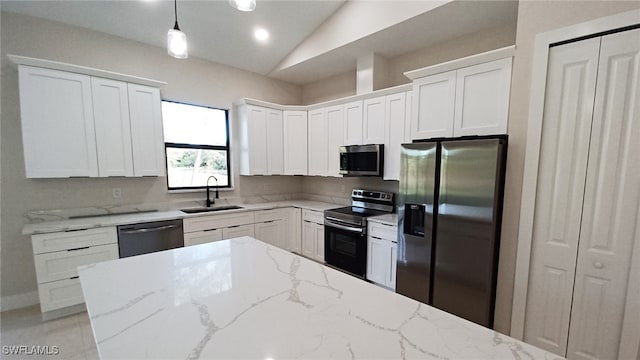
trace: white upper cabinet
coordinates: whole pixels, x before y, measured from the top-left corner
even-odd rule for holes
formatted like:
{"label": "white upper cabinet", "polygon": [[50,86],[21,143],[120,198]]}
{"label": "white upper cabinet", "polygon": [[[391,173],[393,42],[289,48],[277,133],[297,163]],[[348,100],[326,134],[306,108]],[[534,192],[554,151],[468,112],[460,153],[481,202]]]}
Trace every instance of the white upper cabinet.
{"label": "white upper cabinet", "polygon": [[104,177],[113,176],[134,176],[132,153],[128,92],[127,83],[119,81],[93,77],[91,79],[93,106],[93,114],[95,125],[99,175]]}
{"label": "white upper cabinet", "polygon": [[511,76],[512,58],[507,58],[464,68],[457,71],[456,78],[456,97],[454,127],[453,136],[504,134],[507,130],[507,125]]}
{"label": "white upper cabinet", "polygon": [[374,98],[363,100],[363,129],[362,131],[363,135],[362,144],[381,144],[385,143],[386,135],[385,126],[385,96],[382,96]]}
{"label": "white upper cabinet", "polygon": [[411,140],[439,137],[449,137],[453,135],[453,124],[455,104],[455,95],[456,71],[449,71],[449,72],[433,75],[418,79],[414,81],[413,100],[413,112],[411,126]]}
{"label": "white upper cabinet", "polygon": [[503,134],[507,132],[507,127],[512,58],[509,57],[424,77],[414,80],[413,101],[413,112],[411,122],[411,140],[441,137],[455,137],[473,135],[482,135]]}
{"label": "white upper cabinet", "polygon": [[317,175],[322,176],[326,175],[328,167],[328,127],[327,114],[325,109],[316,109],[308,112],[308,175]]}
{"label": "white upper cabinet", "polygon": [[268,154],[267,145],[267,109],[258,106],[246,105],[240,110],[242,114],[240,122],[241,154],[241,158],[240,175],[267,175],[267,169]]}
{"label": "white upper cabinet", "polygon": [[161,111],[161,105],[160,92],[158,88],[128,83],[130,117],[131,123],[131,134],[133,155],[134,171],[134,176],[161,176],[165,175],[165,167],[164,146]]}
{"label": "white upper cabinet", "polygon": [[[67,64],[37,59],[8,55],[9,59],[18,64],[22,128],[26,175],[30,178],[99,177],[122,176],[163,176],[165,172],[165,163],[160,91],[156,86],[164,84],[157,81]],[[44,67],[30,66],[35,63]]]}
{"label": "white upper cabinet", "polygon": [[411,134],[411,125],[413,112],[412,107],[413,92],[408,90],[405,94],[406,103],[405,101],[405,112],[406,118],[405,116],[404,134],[403,143],[412,143]]}
{"label": "white upper cabinet", "polygon": [[327,151],[328,155],[328,166],[326,174],[328,176],[337,177],[341,177],[339,170],[340,170],[339,147],[344,145],[344,113],[342,105],[326,108],[326,114],[328,125],[327,135],[328,139],[328,146]]}
{"label": "white upper cabinet", "polygon": [[22,129],[26,176],[30,178],[73,177],[97,177],[98,172],[95,135],[91,94],[91,81],[90,76],[20,65],[19,70],[19,83]]}
{"label": "white upper cabinet", "polygon": [[284,175],[307,175],[307,111],[284,111],[283,115],[284,123]]}
{"label": "white upper cabinet", "polygon": [[363,103],[361,99],[344,105],[344,141],[345,145],[363,145]]}
{"label": "white upper cabinet", "polygon": [[384,143],[384,170],[383,172],[384,180],[399,180],[400,174],[400,151],[401,145],[404,141],[406,120],[407,116],[406,111],[406,94],[403,92],[397,94],[386,96],[385,101],[385,107],[384,120],[387,131]]}
{"label": "white upper cabinet", "polygon": [[267,147],[266,151],[267,157],[267,175],[282,175],[284,172],[284,163],[283,112],[280,110],[266,108],[266,141]]}
{"label": "white upper cabinet", "polygon": [[284,171],[284,150],[283,127],[283,112],[280,110],[252,105],[240,105],[238,109],[240,116],[240,149],[241,153],[240,170],[240,175],[282,175]]}

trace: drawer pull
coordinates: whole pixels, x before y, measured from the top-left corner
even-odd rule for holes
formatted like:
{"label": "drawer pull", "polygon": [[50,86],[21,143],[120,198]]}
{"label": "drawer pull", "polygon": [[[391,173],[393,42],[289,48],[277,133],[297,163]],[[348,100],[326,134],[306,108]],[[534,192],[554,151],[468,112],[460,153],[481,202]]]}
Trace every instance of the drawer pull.
{"label": "drawer pull", "polygon": [[65,232],[71,232],[84,231],[89,229],[87,228],[84,228],[80,229],[73,229],[65,230]]}
{"label": "drawer pull", "polygon": [[231,226],[227,227],[230,229],[231,228],[236,228],[240,227],[240,225],[234,225],[236,226]]}
{"label": "drawer pull", "polygon": [[276,221],[274,220],[271,220],[269,221],[262,222],[265,224],[268,223],[272,223]]}
{"label": "drawer pull", "polygon": [[215,229],[207,229],[203,230],[203,232],[207,232],[219,230],[217,229],[213,228]]}
{"label": "drawer pull", "polygon": [[78,279],[79,277],[80,276],[76,276],[69,278],[70,279]]}
{"label": "drawer pull", "polygon": [[72,249],[68,249],[67,251],[75,251],[80,250],[89,249],[89,246],[87,246],[85,247],[76,248]]}

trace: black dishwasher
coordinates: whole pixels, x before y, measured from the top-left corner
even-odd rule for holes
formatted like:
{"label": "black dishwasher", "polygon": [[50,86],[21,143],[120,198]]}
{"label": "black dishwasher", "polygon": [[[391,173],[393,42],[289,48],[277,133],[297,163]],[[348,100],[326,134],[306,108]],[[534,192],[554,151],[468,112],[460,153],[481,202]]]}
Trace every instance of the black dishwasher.
{"label": "black dishwasher", "polygon": [[118,226],[119,257],[122,258],[160,251],[176,248],[184,246],[182,219],[177,220],[161,221]]}

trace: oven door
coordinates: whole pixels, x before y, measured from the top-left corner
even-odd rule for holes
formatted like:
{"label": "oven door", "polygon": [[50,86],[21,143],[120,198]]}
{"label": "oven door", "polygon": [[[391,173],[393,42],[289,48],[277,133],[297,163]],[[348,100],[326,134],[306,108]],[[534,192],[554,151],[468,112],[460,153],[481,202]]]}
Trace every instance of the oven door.
{"label": "oven door", "polygon": [[355,227],[351,225],[333,222],[325,219],[325,262],[328,264],[355,275],[364,278],[366,273],[367,239],[365,230],[359,227]]}

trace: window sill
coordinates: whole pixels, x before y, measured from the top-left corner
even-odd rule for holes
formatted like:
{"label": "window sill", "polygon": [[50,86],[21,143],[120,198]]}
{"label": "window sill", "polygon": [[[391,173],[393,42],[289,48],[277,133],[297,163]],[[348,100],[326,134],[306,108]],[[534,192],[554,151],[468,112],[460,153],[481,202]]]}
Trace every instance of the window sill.
{"label": "window sill", "polygon": [[[190,193],[196,193],[200,192],[202,193],[206,192],[206,189],[181,189],[177,190],[168,190],[167,193],[169,194]],[[227,188],[219,188],[218,191],[220,192],[233,191],[236,189],[233,187],[229,187]],[[217,188],[214,187],[210,188],[210,192],[215,192]]]}

